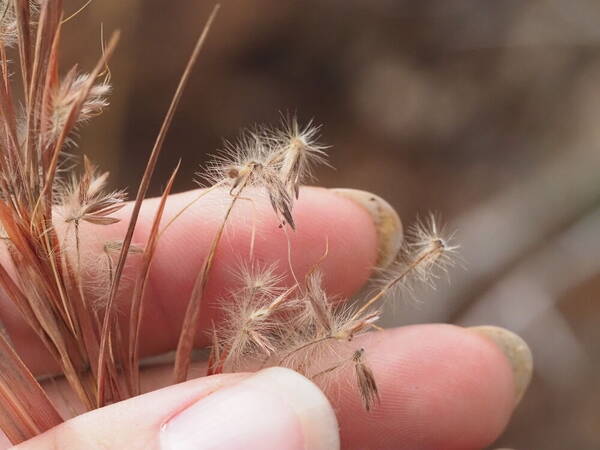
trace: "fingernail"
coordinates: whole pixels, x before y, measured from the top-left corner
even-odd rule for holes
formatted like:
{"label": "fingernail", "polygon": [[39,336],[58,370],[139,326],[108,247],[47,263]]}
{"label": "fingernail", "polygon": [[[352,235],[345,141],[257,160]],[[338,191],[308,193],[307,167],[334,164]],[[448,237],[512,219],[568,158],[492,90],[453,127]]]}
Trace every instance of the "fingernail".
{"label": "fingernail", "polygon": [[289,369],[275,367],[264,370],[232,386],[217,391],[193,404],[168,421],[161,429],[161,448],[167,450],[184,450],[199,449],[226,450],[239,449],[250,450],[259,449],[264,450],[299,449],[336,450],[340,447],[337,420],[329,401],[318,387],[306,378]]}
{"label": "fingernail", "polygon": [[331,189],[336,193],[351,200],[366,210],[372,218],[377,232],[378,242],[378,252],[377,267],[387,267],[394,261],[402,244],[403,238],[403,230],[402,223],[399,216],[395,210],[387,201],[376,195],[366,191],[351,189],[339,189]]}
{"label": "fingernail", "polygon": [[516,334],[504,328],[493,326],[478,326],[468,328],[471,330],[495,343],[508,359],[512,368],[515,387],[515,405],[519,403],[525,392],[531,380],[533,369],[533,360],[531,350],[523,339]]}

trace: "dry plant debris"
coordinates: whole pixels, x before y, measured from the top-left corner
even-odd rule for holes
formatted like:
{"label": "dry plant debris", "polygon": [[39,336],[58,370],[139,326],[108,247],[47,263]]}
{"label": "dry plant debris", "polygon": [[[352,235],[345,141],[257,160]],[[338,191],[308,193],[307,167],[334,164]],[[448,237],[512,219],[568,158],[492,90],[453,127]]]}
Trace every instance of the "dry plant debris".
{"label": "dry plant debris", "polygon": [[[157,207],[148,239],[141,247],[131,241],[140,209],[168,129],[188,79],[218,8],[214,9],[194,48],[157,138],[134,201],[131,217],[123,240],[106,242],[97,256],[102,280],[96,282],[91,296],[81,256],[88,253],[79,233],[81,223],[102,228],[119,221],[115,214],[126,204],[124,191],[106,192],[107,173],[100,172],[84,155],[81,170],[74,167],[67,151],[74,148],[75,129],[107,108],[110,83],[107,63],[117,44],[118,33],[108,41],[95,67],[87,74],[72,66],[63,76],[58,64],[63,16],[61,0],[1,0],[0,5],[0,221],[7,255],[0,266],[0,285],[56,361],[69,384],[87,410],[140,394],[140,368],[139,345],[144,299],[157,242],[168,225],[161,222],[177,170],[173,171]],[[323,287],[323,276],[317,260],[309,272],[291,286],[285,286],[278,264],[264,266],[252,260],[241,263],[235,270],[227,297],[222,299],[225,321],[213,330],[208,374],[257,369],[272,365],[288,366],[321,383],[349,365],[353,367],[358,392],[367,410],[374,408],[379,398],[375,376],[366,362],[365,349],[352,347],[354,338],[375,328],[386,302],[416,281],[429,283],[451,263],[455,248],[440,232],[433,218],[416,226],[412,238],[401,251],[392,270],[387,271],[382,285],[359,306],[332,300]],[[311,179],[314,166],[327,163],[326,147],[319,140],[319,127],[309,123],[301,126],[293,116],[284,116],[280,128],[260,127],[244,132],[237,141],[225,143],[225,149],[201,175],[205,189],[201,196],[215,188],[229,192],[229,203],[193,286],[178,343],[173,370],[174,383],[187,379],[205,289],[223,233],[235,207],[251,189],[265,192],[283,233],[295,232],[294,203],[301,194],[300,185]],[[6,333],[0,333],[0,426],[14,444],[34,436],[63,421],[50,400],[14,350]],[[126,263],[131,254],[137,254],[126,311],[116,309]],[[316,367],[324,355],[345,353],[333,367]],[[119,313],[127,316],[124,330],[120,325]]]}

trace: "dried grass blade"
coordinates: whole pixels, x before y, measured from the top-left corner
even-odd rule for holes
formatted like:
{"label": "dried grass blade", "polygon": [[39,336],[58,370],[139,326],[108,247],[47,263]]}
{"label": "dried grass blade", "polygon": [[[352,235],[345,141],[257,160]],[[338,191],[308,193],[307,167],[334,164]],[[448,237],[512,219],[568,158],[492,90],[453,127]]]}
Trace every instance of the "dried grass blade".
{"label": "dried grass blade", "polygon": [[[10,141],[15,151],[18,147],[17,128],[16,118],[12,101],[12,95],[10,89],[10,83],[8,83],[8,68],[5,64],[6,59],[6,55],[3,47],[2,52],[2,71],[3,81],[0,85],[0,112],[2,115],[2,120],[4,123],[7,130]],[[12,156],[12,152],[8,153]]]}
{"label": "dried grass blade", "polygon": [[16,304],[27,323],[31,326],[38,335],[44,336],[43,330],[35,320],[35,316],[31,307],[26,297],[5,269],[3,265],[0,264],[0,286],[5,292],[8,298]]}
{"label": "dried grass blade", "polygon": [[[56,311],[67,324],[73,325],[70,320],[68,304],[65,304],[64,293],[64,287],[60,278],[56,273],[40,260],[38,253],[39,241],[34,241],[31,235],[26,233],[19,218],[15,218],[13,211],[4,203],[0,201],[0,220],[18,255],[15,265],[20,266],[22,271],[29,270],[31,275],[30,281],[35,280],[40,280],[40,283],[32,283],[32,287],[42,290],[44,294]],[[50,263],[54,265],[55,252],[53,252],[51,246],[42,241],[46,248]],[[53,286],[59,290],[58,295],[60,301],[57,300]],[[42,238],[46,239],[49,237],[47,232]],[[54,286],[50,280],[55,280],[56,284]]]}
{"label": "dried grass blade", "polygon": [[[74,314],[73,306],[66,289],[63,277],[59,269],[62,255],[58,254],[52,250],[54,246],[58,244],[54,232],[48,232],[44,234],[42,242],[48,255],[47,260],[50,264],[50,270],[56,291],[56,295],[52,295],[54,291],[47,297],[54,300],[56,296],[61,301],[55,301],[58,311],[72,334],[76,336],[79,334],[77,322],[73,320]],[[50,283],[48,286],[53,287]]]}
{"label": "dried grass blade", "polygon": [[31,111],[35,111],[37,103],[36,96],[45,84],[44,78],[47,72],[46,70],[56,35],[60,29],[62,12],[62,0],[47,1],[43,3],[38,24],[36,41],[34,49],[31,84],[29,92],[29,103]]}
{"label": "dried grass blade", "polygon": [[[31,167],[30,176],[39,178],[40,154],[42,149],[38,146],[40,138],[36,139],[36,134],[41,135],[39,131],[41,127],[39,121],[43,111],[38,106],[40,97],[46,84],[45,78],[48,73],[49,62],[60,30],[62,10],[62,0],[57,0],[43,3],[38,23],[32,70],[31,71],[31,81],[28,94],[27,135],[26,147],[27,151],[27,159]],[[42,181],[32,180],[32,186],[40,185]]]}
{"label": "dried grass blade", "polygon": [[13,349],[4,334],[0,332],[0,406],[2,410],[0,417],[0,427],[14,445],[33,437],[63,422],[61,418],[42,388]]}
{"label": "dried grass blade", "polygon": [[31,18],[29,0],[14,0],[13,3],[17,19],[19,44],[18,45],[24,93],[25,98],[28,99],[29,86],[31,79],[31,33],[30,26]]}
{"label": "dried grass blade", "polygon": [[154,219],[146,247],[142,256],[142,264],[137,277],[131,301],[129,330],[128,357],[128,364],[131,371],[130,376],[130,387],[133,395],[139,395],[140,391],[139,376],[139,336],[143,314],[143,300],[152,262],[157,245],[160,236],[159,229],[167,199],[171,192],[173,184],[181,163],[181,160],[174,170],[162,194],[159,205],[156,211]]}
{"label": "dried grass blade", "polygon": [[[32,280],[32,292],[25,297],[2,267],[0,280],[4,288],[9,290],[10,295],[23,295],[19,303],[30,306],[20,309],[32,315],[30,323],[62,367],[68,381],[84,403],[91,408],[92,404],[89,391],[85,387],[73,362],[69,349],[77,347],[70,330],[66,328],[67,320],[64,316],[65,311],[58,308],[59,302],[56,298],[50,276],[41,264],[35,252],[30,246],[30,242],[15,222],[10,209],[2,202],[0,202],[0,219],[13,244],[17,249],[20,257],[19,270],[24,273],[23,279]],[[63,320],[58,319],[60,314]]]}
{"label": "dried grass blade", "polygon": [[[89,409],[93,409],[93,396],[83,381],[80,375],[80,370],[76,367],[69,351],[70,347],[68,342],[73,340],[69,330],[56,320],[55,315],[48,305],[41,301],[36,301],[32,306],[36,319],[40,323],[41,327],[56,350],[55,351],[58,355],[58,360],[69,383],[81,400]],[[78,347],[76,341],[74,347]]]}
{"label": "dried grass blade", "polygon": [[120,282],[121,277],[139,214],[142,202],[146,195],[149,183],[153,173],[166,135],[194,65],[202,48],[220,5],[216,5],[208,19],[189,59],[164,120],[149,159],[139,187],[130,221],[116,268],[102,326],[100,350],[98,365],[99,369],[98,396],[97,402],[99,407],[104,404],[104,386],[105,362],[107,355],[107,344],[109,327],[113,319],[113,305]]}
{"label": "dried grass blade", "polygon": [[40,158],[41,164],[42,176],[46,175],[46,169],[49,165],[50,160],[49,149],[53,143],[45,141],[48,135],[48,129],[50,126],[50,116],[52,113],[52,93],[56,88],[59,82],[58,65],[58,60],[59,48],[62,26],[62,22],[58,27],[54,36],[54,40],[51,47],[47,64],[45,84],[42,97],[40,123],[39,143],[41,153]]}
{"label": "dried grass blade", "polygon": [[58,165],[59,158],[64,142],[74,126],[82,106],[99,74],[112,54],[119,40],[120,33],[118,31],[113,33],[105,51],[90,74],[87,82],[82,89],[78,99],[73,103],[64,126],[54,146],[50,163],[47,169],[46,178],[43,189],[38,202],[45,201],[49,211],[51,209],[54,179]]}
{"label": "dried grass blade", "polygon": [[[237,200],[240,198],[238,193],[231,201],[219,228],[212,241],[211,246],[200,271],[195,280],[185,314],[176,351],[174,367],[174,382],[179,383],[186,380],[191,360],[191,355],[198,326],[198,322],[205,288],[213,265],[215,255],[226,225]],[[244,186],[241,186],[240,193]]]}
{"label": "dried grass blade", "polygon": [[[69,382],[84,404],[91,408],[92,388],[81,377],[81,362],[85,362],[84,353],[81,348],[81,343],[67,326],[56,307],[52,282],[44,281],[44,275],[35,269],[36,260],[30,261],[22,256],[27,254],[20,253],[19,268],[22,280],[31,280],[31,285],[27,297],[12,279],[3,266],[0,265],[0,285],[5,289],[9,296],[19,307],[24,317],[48,349],[50,353],[61,366]],[[8,235],[16,236],[11,230],[12,226],[7,226]]]}
{"label": "dried grass blade", "polygon": [[[84,354],[87,356],[86,363],[90,364],[94,378],[97,379],[96,365],[93,363],[97,360],[99,349],[98,331],[95,325],[93,310],[86,302],[80,283],[81,281],[75,273],[71,264],[65,258],[65,263],[67,275],[72,286],[78,286],[72,290],[73,294],[71,298],[73,305],[73,314],[78,325],[79,334],[82,340],[82,345],[85,350]],[[74,293],[79,293],[78,297]]]}

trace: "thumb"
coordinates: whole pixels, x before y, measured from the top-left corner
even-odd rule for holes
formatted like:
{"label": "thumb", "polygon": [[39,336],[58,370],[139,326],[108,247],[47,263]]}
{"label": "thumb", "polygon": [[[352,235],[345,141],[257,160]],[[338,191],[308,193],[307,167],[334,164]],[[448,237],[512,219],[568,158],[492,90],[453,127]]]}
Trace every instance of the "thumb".
{"label": "thumb", "polygon": [[118,403],[79,416],[13,448],[20,450],[56,449],[67,450],[84,449],[88,450],[111,449],[177,450],[198,449],[230,450],[242,448],[246,450],[260,449],[297,450],[303,449],[330,450],[339,449],[338,425],[334,412],[326,397],[312,382],[295,372],[285,368],[269,368],[254,374],[219,375],[186,382]]}

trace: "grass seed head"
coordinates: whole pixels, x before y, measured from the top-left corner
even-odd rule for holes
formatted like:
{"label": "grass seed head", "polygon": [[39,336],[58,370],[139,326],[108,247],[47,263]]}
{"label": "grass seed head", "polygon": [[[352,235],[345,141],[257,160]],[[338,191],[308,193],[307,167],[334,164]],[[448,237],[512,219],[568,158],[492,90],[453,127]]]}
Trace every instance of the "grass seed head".
{"label": "grass seed head", "polygon": [[279,265],[275,263],[264,265],[254,261],[241,261],[236,269],[232,271],[234,280],[234,284],[239,284],[242,291],[247,291],[255,295],[263,295],[272,298],[282,293],[285,289],[283,286],[284,276],[279,272]]}
{"label": "grass seed head", "polygon": [[408,231],[408,246],[409,258],[413,261],[414,267],[413,273],[423,282],[431,284],[431,282],[439,277],[440,272],[445,273],[454,264],[457,251],[459,247],[453,244],[453,234],[447,234],[444,228],[440,226],[434,214],[430,214],[428,218],[424,220],[418,220],[414,226]]}
{"label": "grass seed head", "polygon": [[281,127],[277,129],[272,129],[265,132],[266,139],[275,150],[275,157],[279,165],[279,171],[283,181],[291,196],[298,198],[300,185],[305,181],[313,179],[313,168],[318,165],[328,165],[327,160],[326,146],[319,143],[319,134],[320,126],[314,126],[311,120],[304,126],[300,126],[296,116],[283,116]]}
{"label": "grass seed head", "polygon": [[98,173],[96,167],[92,165],[88,159],[84,157],[84,168],[83,175],[79,178],[72,176],[68,183],[59,186],[59,206],[64,217],[65,222],[69,223],[73,222],[77,224],[82,220],[97,225],[110,225],[121,220],[111,215],[125,206],[125,195],[124,191],[103,192],[108,176],[108,172]]}
{"label": "grass seed head", "polygon": [[370,411],[375,403],[380,401],[379,393],[373,372],[364,361],[364,356],[365,350],[362,348],[354,352],[352,360],[353,359],[357,383],[358,388],[366,410]]}

